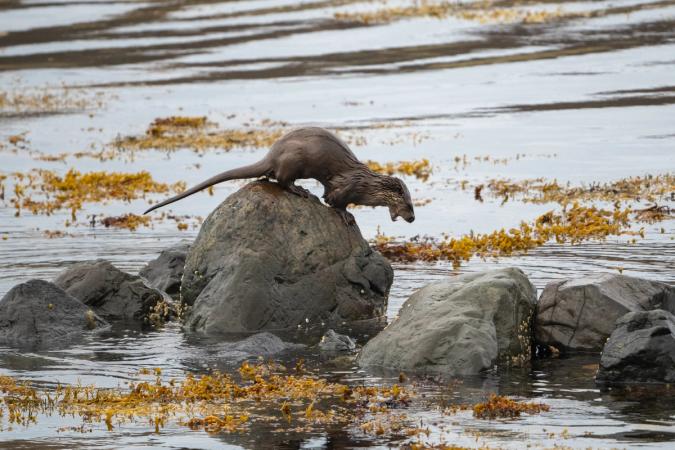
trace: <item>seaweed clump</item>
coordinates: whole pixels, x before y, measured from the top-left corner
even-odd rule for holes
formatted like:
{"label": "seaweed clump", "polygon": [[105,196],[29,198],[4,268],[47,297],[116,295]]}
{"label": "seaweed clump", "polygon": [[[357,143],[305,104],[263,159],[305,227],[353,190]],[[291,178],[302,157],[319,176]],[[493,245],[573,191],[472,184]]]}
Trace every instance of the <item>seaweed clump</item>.
{"label": "seaweed clump", "polygon": [[19,216],[22,210],[27,210],[35,214],[43,214],[50,215],[55,212],[63,209],[70,210],[72,220],[76,220],[76,214],[83,208],[83,204],[89,202],[102,203],[113,200],[119,200],[127,202],[140,198],[144,198],[147,193],[159,193],[182,192],[186,187],[184,182],[178,182],[172,185],[156,182],[147,171],[133,173],[105,172],[101,171],[84,173],[71,169],[62,176],[50,170],[34,169],[25,173],[16,172],[11,175],[13,179],[13,195],[9,200],[16,210],[15,215]]}
{"label": "seaweed clump", "polygon": [[664,205],[660,206],[657,204],[653,205],[636,211],[635,216],[637,220],[644,222],[650,223],[654,223],[666,220],[670,220],[674,218],[672,214],[673,210],[668,206]]}
{"label": "seaweed clump", "polygon": [[111,145],[118,151],[158,150],[173,151],[187,148],[199,153],[212,149],[220,149],[226,151],[236,148],[261,148],[270,146],[284,134],[285,123],[272,121],[267,119],[240,128],[224,129],[209,121],[203,116],[172,116],[165,118],[157,118],[148,127],[145,134],[140,136],[134,136],[118,137]]}
{"label": "seaweed clump", "polygon": [[246,431],[252,422],[276,422],[282,427],[293,426],[297,429],[309,429],[318,425],[358,423],[373,411],[383,414],[390,410],[406,405],[412,393],[397,385],[388,387],[354,386],[332,382],[303,371],[290,369],[274,364],[251,364],[244,362],[236,375],[217,372],[200,375],[187,374],[181,380],[163,378],[161,369],[142,369],[126,388],[100,388],[93,386],[58,386],[54,389],[42,391],[9,377],[0,377],[0,390],[5,405],[0,404],[0,417],[6,416],[9,424],[29,426],[37,423],[39,415],[70,417],[79,417],[87,424],[102,424],[109,432],[124,423],[146,423],[157,433],[170,422],[196,430],[231,433]]}
{"label": "seaweed clump", "polygon": [[391,176],[396,174],[414,176],[423,181],[427,181],[432,172],[432,166],[428,159],[421,159],[421,160],[390,162],[383,164],[381,164],[375,161],[366,161],[366,165],[374,172]]}
{"label": "seaweed clump", "polygon": [[520,8],[506,8],[496,7],[492,1],[482,0],[468,3],[450,2],[445,1],[439,2],[433,2],[425,0],[419,0],[403,6],[388,6],[372,11],[349,13],[338,12],[333,15],[337,20],[358,22],[366,24],[377,23],[388,23],[409,18],[426,17],[441,19],[452,17],[484,23],[542,23],[563,18],[578,17],[585,17],[586,13],[567,13],[561,7],[554,10],[528,10]]}
{"label": "seaweed clump", "polygon": [[541,403],[527,402],[519,402],[507,397],[492,394],[487,401],[474,405],[473,410],[474,417],[481,419],[512,418],[520,417],[521,413],[533,414],[537,414],[542,412],[546,412],[550,410],[549,406]]}
{"label": "seaweed clump", "polygon": [[629,177],[605,183],[595,183],[585,186],[559,185],[557,180],[549,181],[541,178],[513,181],[506,179],[493,179],[486,185],[493,197],[502,198],[503,204],[510,198],[517,198],[525,202],[538,203],[545,203],[554,202],[564,205],[577,201],[645,201],[654,202],[659,199],[666,198],[675,198],[675,175],[670,174]]}
{"label": "seaweed clump", "polygon": [[128,213],[123,215],[106,217],[101,220],[101,223],[107,228],[118,228],[127,229],[134,232],[138,227],[142,226],[146,227],[150,225],[151,218],[148,216],[140,216],[132,213]]}
{"label": "seaweed clump", "polygon": [[16,86],[10,90],[0,90],[0,115],[14,115],[41,114],[67,112],[103,107],[107,100],[106,95],[102,92],[91,93],[81,89],[63,86],[28,87]]}
{"label": "seaweed clump", "polygon": [[414,238],[408,241],[401,242],[381,234],[376,235],[373,245],[387,258],[399,261],[430,261],[449,260],[456,269],[473,256],[490,257],[508,256],[517,253],[525,253],[550,241],[554,241],[559,244],[567,243],[576,244],[593,239],[601,240],[612,235],[643,235],[643,231],[634,232],[630,230],[630,208],[609,211],[591,206],[581,206],[576,202],[571,208],[560,213],[551,211],[540,216],[532,223],[522,222],[518,228],[504,229],[485,234],[471,233],[458,238],[446,237],[442,240]]}
{"label": "seaweed clump", "polygon": [[[224,128],[202,116],[171,116],[164,118],[157,118],[147,128],[145,134],[138,136],[120,136],[111,143],[109,151],[103,151],[99,153],[83,152],[73,155],[77,157],[88,156],[110,158],[111,153],[116,155],[146,150],[159,150],[171,152],[183,149],[190,149],[200,154],[213,149],[228,151],[239,148],[251,149],[268,148],[292,128],[288,123],[269,119],[247,121],[237,128]],[[363,146],[368,142],[363,134],[355,134],[358,130],[354,128],[329,128],[350,145]],[[425,134],[417,133],[409,133],[382,142],[391,145],[411,141],[416,145],[429,137]],[[392,128],[398,125],[378,123],[365,127],[369,129]]]}

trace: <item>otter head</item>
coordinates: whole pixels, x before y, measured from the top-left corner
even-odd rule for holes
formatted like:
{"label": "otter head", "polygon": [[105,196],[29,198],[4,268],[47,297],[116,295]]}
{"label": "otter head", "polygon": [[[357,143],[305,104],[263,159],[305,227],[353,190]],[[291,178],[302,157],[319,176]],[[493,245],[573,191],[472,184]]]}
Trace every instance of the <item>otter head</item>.
{"label": "otter head", "polygon": [[397,217],[401,217],[411,224],[415,219],[414,209],[410,194],[407,187],[403,181],[395,177],[386,177],[384,197],[386,205],[389,209],[390,214],[392,221],[396,221]]}

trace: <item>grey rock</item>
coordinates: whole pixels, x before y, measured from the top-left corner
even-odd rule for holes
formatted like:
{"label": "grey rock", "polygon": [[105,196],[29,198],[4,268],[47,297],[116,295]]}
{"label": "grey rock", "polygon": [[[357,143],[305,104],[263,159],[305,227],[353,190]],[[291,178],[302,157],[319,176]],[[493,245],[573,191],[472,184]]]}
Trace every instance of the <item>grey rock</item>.
{"label": "grey rock", "polygon": [[178,299],[180,292],[181,281],[186,258],[190,245],[187,243],[182,243],[163,250],[157,258],[149,262],[139,273],[141,277],[145,278],[150,286],[165,292],[173,298]]}
{"label": "grey rock", "polygon": [[348,336],[336,333],[332,328],[325,333],[318,345],[321,350],[327,352],[348,352],[356,349],[356,342]]}
{"label": "grey rock", "polygon": [[430,284],[417,291],[404,303],[397,318],[383,331],[365,345],[357,359],[360,366],[367,367],[371,366],[444,376],[476,374],[496,366],[526,365],[531,358],[531,341],[530,324],[536,301],[536,290],[522,271],[514,267],[480,273],[466,274]]}
{"label": "grey rock", "polygon": [[660,310],[652,310],[627,313],[619,319],[603,350],[596,380],[599,384],[652,383],[675,383],[675,316],[668,311]]}
{"label": "grey rock", "polygon": [[590,351],[599,352],[614,328],[617,319],[629,312],[662,309],[675,313],[675,288],[663,283],[616,274],[604,273],[576,279],[568,279],[549,283],[545,288],[538,302],[535,326],[535,338],[539,344],[554,346],[563,351]]}
{"label": "grey rock", "polygon": [[181,290],[181,300],[191,307],[186,322],[189,329],[208,334],[272,331],[293,331],[299,327],[325,330],[331,328],[352,333],[370,333],[378,331],[384,326],[387,298],[393,278],[393,272],[387,260],[369,247],[356,226],[348,227],[335,211],[319,202],[315,197],[305,198],[285,192],[276,183],[252,182],[227,198],[205,221],[188,255]]}
{"label": "grey rock", "polygon": [[106,322],[90,310],[87,306],[52,283],[42,280],[34,279],[13,287],[0,301],[0,342],[6,345],[17,346],[36,346],[40,347],[60,344],[80,339],[88,332],[92,330],[102,330],[108,326]]}
{"label": "grey rock", "polygon": [[99,260],[92,262],[85,262],[75,264],[61,272],[55,279],[54,283],[92,309],[99,315],[110,322],[124,322],[128,324],[145,325],[156,325],[162,322],[171,315],[170,305],[166,303],[162,293],[155,289],[147,286],[141,278],[124,272],[120,270],[107,261]]}

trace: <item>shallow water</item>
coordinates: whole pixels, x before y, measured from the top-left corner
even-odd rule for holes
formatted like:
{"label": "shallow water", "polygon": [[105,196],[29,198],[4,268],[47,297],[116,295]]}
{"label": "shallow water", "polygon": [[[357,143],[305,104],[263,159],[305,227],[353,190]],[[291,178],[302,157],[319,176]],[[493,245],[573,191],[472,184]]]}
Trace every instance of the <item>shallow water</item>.
{"label": "shallow water", "polygon": [[[493,178],[522,179],[540,177],[576,184],[609,181],[624,177],[675,171],[675,1],[528,2],[528,8],[590,13],[588,17],[559,19],[540,24],[483,23],[455,18],[414,18],[372,25],[334,20],[334,12],[371,11],[382,3],[345,0],[293,2],[287,1],[13,1],[0,2],[0,86],[9,92],[62,84],[104,94],[104,106],[53,112],[0,110],[0,142],[25,131],[30,148],[49,154],[79,151],[111,142],[118,135],[141,135],[154,118],[172,115],[204,115],[228,128],[264,118],[302,125],[358,129],[368,144],[352,146],[358,157],[382,162],[428,158],[435,168],[429,182],[405,177],[414,198],[433,200],[417,210],[415,223],[391,222],[384,208],[353,211],[367,239],[379,231],[396,236],[459,234],[509,228],[560,206],[488,198],[477,203],[471,190],[457,187],[461,179],[472,185]],[[441,417],[433,407],[443,401],[447,385],[427,382],[417,388],[428,393],[431,406],[415,402],[406,413],[432,426],[431,441],[440,439],[439,424],[448,443],[522,448],[524,443],[538,446],[671,448],[675,443],[675,395],[622,396],[598,391],[593,382],[594,357],[535,362],[531,372],[469,378],[452,394],[455,401],[483,398],[488,391],[539,399],[551,405],[551,412],[507,422],[483,422],[461,412],[458,417]],[[71,261],[107,258],[132,273],[167,246],[196,235],[197,230],[178,231],[171,220],[135,232],[64,225],[70,213],[15,217],[11,205],[0,208],[0,277],[0,296],[17,283],[36,277],[50,279]],[[523,269],[540,290],[549,280],[622,268],[622,273],[675,283],[675,227],[668,221],[645,226],[645,237],[630,245],[625,237],[575,246],[550,244],[518,257],[483,261],[476,258],[455,271],[448,263],[397,265],[387,314],[392,319],[409,294],[428,282],[457,273],[514,265]],[[0,358],[0,372],[41,383],[77,382],[115,386],[140,366],[161,367],[167,375],[232,364],[213,357],[174,327],[159,332],[110,336],[66,350],[26,354],[7,348]],[[129,426],[113,433],[94,425],[92,433],[56,432],[62,422],[47,417],[34,427],[0,432],[0,445],[23,448],[113,447],[217,448],[228,447],[334,448],[389,445],[387,439],[364,435],[357,429],[330,429],[322,433],[290,435],[261,429],[242,435],[210,435],[169,426],[156,436],[146,425]],[[134,160],[68,159],[66,163],[37,161],[26,152],[0,151],[0,173],[34,168],[125,171],[149,170],[157,181],[194,184],[222,170],[257,160],[265,150],[236,150],[198,155],[190,150],[138,153]],[[216,186],[214,198],[202,193],[170,207],[175,213],[204,217],[242,182]],[[87,214],[115,215],[145,210],[146,201],[87,205],[78,218],[83,223]],[[393,381],[346,365],[328,376],[373,383]],[[66,230],[74,236],[47,240],[43,230]],[[467,155],[468,164],[455,164],[454,157]],[[474,160],[488,155],[507,163]],[[309,181],[304,185],[318,193],[320,189]],[[506,8],[514,3],[503,0],[495,3]],[[411,134],[426,137],[419,143]]]}

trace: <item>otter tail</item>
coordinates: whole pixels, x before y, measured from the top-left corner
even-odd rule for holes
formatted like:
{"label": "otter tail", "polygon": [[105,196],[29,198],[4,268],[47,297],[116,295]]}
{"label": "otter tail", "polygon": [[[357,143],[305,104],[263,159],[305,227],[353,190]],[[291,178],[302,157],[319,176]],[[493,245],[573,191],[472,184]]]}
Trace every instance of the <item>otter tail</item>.
{"label": "otter tail", "polygon": [[211,186],[225,181],[237,179],[256,178],[265,175],[269,172],[269,164],[264,160],[255,163],[223,172],[177,195],[159,203],[146,210],[143,214],[147,214],[152,211],[187,197]]}

